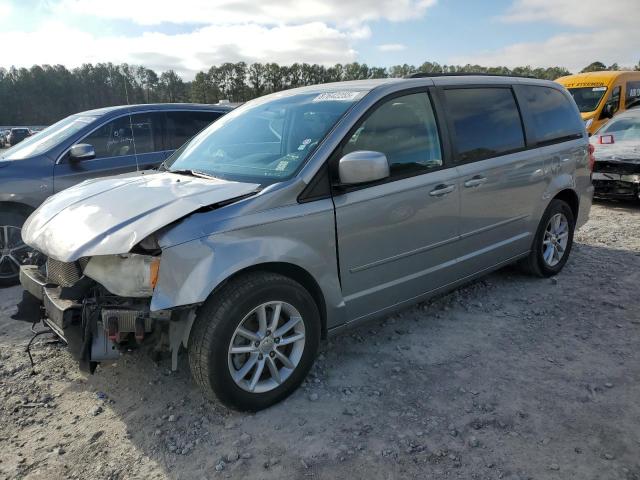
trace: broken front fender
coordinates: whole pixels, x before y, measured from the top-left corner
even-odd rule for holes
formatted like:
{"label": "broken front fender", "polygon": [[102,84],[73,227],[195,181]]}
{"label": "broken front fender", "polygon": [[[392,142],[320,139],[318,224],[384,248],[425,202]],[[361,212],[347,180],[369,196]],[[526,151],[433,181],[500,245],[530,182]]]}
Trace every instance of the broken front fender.
{"label": "broken front fender", "polygon": [[261,218],[262,223],[220,232],[163,249],[158,282],[151,303],[151,311],[167,309],[204,302],[214,289],[231,276],[243,270],[269,264],[286,264],[303,270],[313,278],[323,295],[327,314],[327,324],[330,328],[333,322],[341,324],[344,307],[338,276],[336,257],[335,230],[332,201],[328,199],[278,208],[243,217],[242,222],[246,224]]}

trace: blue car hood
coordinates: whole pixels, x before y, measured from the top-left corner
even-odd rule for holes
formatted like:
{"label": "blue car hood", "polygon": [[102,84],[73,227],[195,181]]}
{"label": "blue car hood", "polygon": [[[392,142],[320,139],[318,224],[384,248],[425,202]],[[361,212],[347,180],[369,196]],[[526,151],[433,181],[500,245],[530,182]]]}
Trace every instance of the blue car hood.
{"label": "blue car hood", "polygon": [[60,261],[69,262],[88,256],[126,253],[144,238],[161,228],[201,208],[255,192],[260,188],[258,184],[234,182],[219,179],[199,178],[165,172],[150,171],[86,181],[52,196],[29,217],[23,227],[22,234],[25,243],[48,256]]}

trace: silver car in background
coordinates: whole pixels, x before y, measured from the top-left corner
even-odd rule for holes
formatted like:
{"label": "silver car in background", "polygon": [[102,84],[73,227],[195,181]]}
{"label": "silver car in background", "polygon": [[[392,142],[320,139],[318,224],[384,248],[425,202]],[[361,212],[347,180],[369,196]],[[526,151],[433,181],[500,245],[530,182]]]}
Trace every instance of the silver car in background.
{"label": "silver car in background", "polygon": [[26,292],[19,311],[27,312],[29,303],[44,304],[45,322],[63,338],[84,369],[93,371],[98,362],[116,359],[122,346],[152,341],[165,331],[175,369],[179,350],[186,347],[193,377],[208,396],[240,410],[259,410],[283,399],[298,387],[311,367],[321,339],[355,323],[385,315],[448,290],[510,263],[519,262],[525,270],[542,277],[558,274],[568,260],[575,229],[587,221],[593,193],[587,135],[574,102],[564,88],[551,82],[516,77],[419,75],[414,78],[345,82],[294,89],[256,99],[227,114],[173,154],[162,171],[149,171],[84,182],[50,198],[27,220],[22,233],[25,242],[48,257],[46,268],[23,266],[20,278]]}

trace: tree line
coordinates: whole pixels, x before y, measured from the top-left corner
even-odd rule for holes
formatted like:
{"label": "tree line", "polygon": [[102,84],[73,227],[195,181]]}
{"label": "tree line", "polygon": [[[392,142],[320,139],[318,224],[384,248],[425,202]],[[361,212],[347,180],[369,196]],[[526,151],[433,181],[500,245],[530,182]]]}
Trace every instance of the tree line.
{"label": "tree line", "polygon": [[[507,75],[520,75],[552,80],[571,73],[564,67],[534,68],[527,66],[513,68],[503,67],[485,67],[478,65],[443,65],[433,62],[426,62],[418,66],[405,64],[388,67],[372,67],[361,63],[337,64],[329,67],[317,64],[297,63],[290,65],[280,65],[276,63],[252,63],[238,62],[219,65],[197,73],[192,81],[185,81],[172,69],[159,74],[142,66],[106,63],[86,64],[71,70],[62,65],[37,65],[30,68],[0,68],[0,125],[47,125],[76,112],[114,105],[162,102],[182,102],[215,103],[224,99],[233,102],[243,102],[265,94],[299,86],[339,81],[407,76],[414,73],[455,73],[472,72]],[[617,64],[607,66],[600,62],[593,62],[582,71],[592,71],[619,68]],[[640,63],[633,68],[640,71]]]}

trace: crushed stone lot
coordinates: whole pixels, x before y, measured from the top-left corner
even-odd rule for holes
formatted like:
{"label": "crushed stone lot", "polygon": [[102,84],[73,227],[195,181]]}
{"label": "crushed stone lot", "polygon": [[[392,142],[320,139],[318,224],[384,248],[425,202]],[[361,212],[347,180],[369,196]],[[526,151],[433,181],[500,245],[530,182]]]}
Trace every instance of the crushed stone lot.
{"label": "crushed stone lot", "polygon": [[467,479],[591,479],[640,480],[640,205],[599,203],[592,208],[591,221],[577,234],[572,256],[563,272],[554,279],[534,279],[508,267],[461,289],[388,318],[360,326],[324,344],[313,371],[305,383],[289,400],[257,414],[241,414],[205,400],[191,380],[184,354],[177,373],[170,372],[168,357],[156,364],[144,350],[128,353],[115,364],[101,365],[94,376],[81,375],[67,351],[49,335],[38,336],[32,349],[37,373],[33,375],[24,349],[31,336],[30,325],[9,319],[21,292],[18,287],[0,290],[0,478],[93,479],[155,478],[188,479],[240,478]]}

